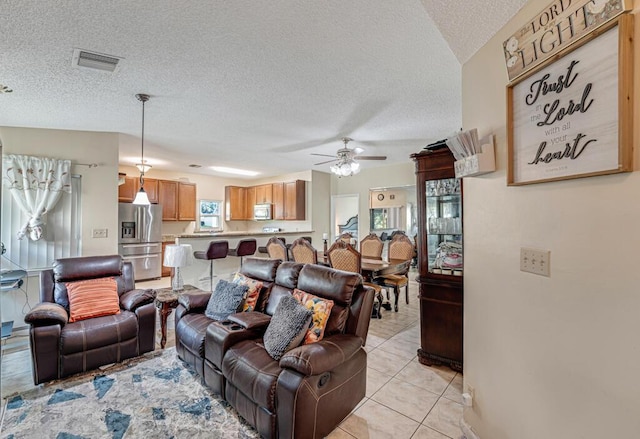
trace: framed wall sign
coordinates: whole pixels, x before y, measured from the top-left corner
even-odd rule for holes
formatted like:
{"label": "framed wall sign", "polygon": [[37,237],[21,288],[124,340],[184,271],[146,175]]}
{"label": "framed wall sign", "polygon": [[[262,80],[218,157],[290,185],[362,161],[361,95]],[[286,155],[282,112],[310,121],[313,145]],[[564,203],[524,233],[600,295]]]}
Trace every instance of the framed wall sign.
{"label": "framed wall sign", "polygon": [[507,87],[508,185],[518,185],[632,171],[633,117],[633,15],[623,15],[607,26],[601,28]]}

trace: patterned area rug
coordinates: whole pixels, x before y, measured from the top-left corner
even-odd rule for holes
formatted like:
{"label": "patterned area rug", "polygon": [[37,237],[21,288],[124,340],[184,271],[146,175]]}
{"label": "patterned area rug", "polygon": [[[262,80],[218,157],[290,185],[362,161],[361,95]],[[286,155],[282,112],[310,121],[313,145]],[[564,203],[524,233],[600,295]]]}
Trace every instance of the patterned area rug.
{"label": "patterned area rug", "polygon": [[234,409],[203,386],[199,378],[187,365],[177,358],[175,348],[151,353],[104,370],[78,375],[5,399],[4,413],[0,430],[2,439],[35,438],[74,439],[103,438],[119,439],[126,438],[258,438],[259,434],[241,418]]}

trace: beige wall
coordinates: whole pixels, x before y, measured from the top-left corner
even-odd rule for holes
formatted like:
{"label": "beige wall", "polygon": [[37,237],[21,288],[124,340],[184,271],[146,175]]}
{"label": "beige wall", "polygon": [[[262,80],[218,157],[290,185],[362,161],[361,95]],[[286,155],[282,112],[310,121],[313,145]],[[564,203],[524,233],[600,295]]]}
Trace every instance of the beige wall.
{"label": "beige wall", "polygon": [[[548,4],[550,0],[532,0],[463,67],[463,123],[465,128],[477,127],[482,134],[493,132],[496,136],[497,171],[486,176],[464,179],[465,250],[464,381],[475,388],[474,407],[465,409],[464,418],[482,439],[601,438],[639,437],[640,433],[640,383],[635,379],[640,361],[639,341],[640,277],[638,250],[640,239],[640,176],[637,172],[515,187],[506,187],[506,69],[502,52],[502,42]],[[537,276],[519,271],[519,250],[525,246],[551,250],[551,278]],[[635,122],[640,115],[640,59],[635,58]],[[638,142],[640,138],[640,124],[635,124],[635,170],[639,168]],[[636,7],[635,34],[640,36],[640,7]]]}
{"label": "beige wall", "polygon": [[[3,143],[3,154],[22,154],[72,160],[72,173],[82,175],[82,254],[86,256],[117,253],[117,236],[115,232],[117,221],[117,182],[118,136],[114,133],[56,130],[24,128],[0,127],[0,137]],[[28,308],[25,304],[25,297],[18,291],[2,294],[2,320],[15,320],[15,327],[24,326],[23,318]],[[39,301],[37,273],[31,273],[28,279],[28,303],[32,306]],[[99,239],[90,237],[93,228],[108,228],[108,237]],[[98,167],[91,168],[74,165],[78,163],[98,163]]]}

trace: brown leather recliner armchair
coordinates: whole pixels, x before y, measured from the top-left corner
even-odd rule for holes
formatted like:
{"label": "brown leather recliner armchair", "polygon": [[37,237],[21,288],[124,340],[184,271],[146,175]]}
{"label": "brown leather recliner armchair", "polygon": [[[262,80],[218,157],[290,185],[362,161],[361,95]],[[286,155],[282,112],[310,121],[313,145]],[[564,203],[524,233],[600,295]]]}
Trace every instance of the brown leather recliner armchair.
{"label": "brown leather recliner armchair", "polygon": [[[30,323],[30,342],[33,365],[33,383],[38,384],[96,368],[102,365],[118,362],[153,350],[155,346],[155,328],[156,310],[153,304],[155,291],[135,289],[132,263],[123,261],[119,255],[57,259],[51,268],[40,273],[40,302],[25,316],[25,322]],[[120,306],[120,314],[92,318],[69,323],[69,303],[65,282],[69,282],[113,276],[116,280]]]}
{"label": "brown leather recliner armchair", "polygon": [[[367,335],[374,296],[373,290],[362,285],[362,276],[312,264],[300,264],[267,259],[247,258],[241,270],[246,276],[265,282],[256,311],[233,314],[233,322],[219,322],[208,319],[203,313],[210,294],[182,294],[176,314],[176,345],[178,356],[194,367],[208,386],[223,397],[265,438],[320,438],[329,434],[355,407],[365,395],[367,355],[363,347]],[[282,296],[292,292],[294,288],[332,300],[334,304],[323,339],[316,343],[300,346],[289,351],[278,361],[269,356],[262,342],[262,336]]]}

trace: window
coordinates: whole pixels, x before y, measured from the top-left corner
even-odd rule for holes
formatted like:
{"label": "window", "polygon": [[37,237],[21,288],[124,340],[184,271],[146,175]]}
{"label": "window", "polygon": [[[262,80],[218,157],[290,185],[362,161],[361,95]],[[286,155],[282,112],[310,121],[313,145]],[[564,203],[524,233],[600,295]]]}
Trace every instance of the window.
{"label": "window", "polygon": [[200,231],[222,231],[222,201],[210,200],[199,200],[199,215],[198,222]]}
{"label": "window", "polygon": [[64,193],[52,211],[46,214],[45,237],[38,241],[32,241],[26,238],[17,240],[16,232],[24,223],[26,216],[15,203],[7,187],[2,185],[2,199],[1,220],[2,226],[0,236],[7,250],[6,256],[14,263],[28,270],[42,269],[51,267],[55,259],[61,258],[81,256],[82,208],[81,210],[82,179],[80,175],[73,174],[71,179],[72,193]]}

